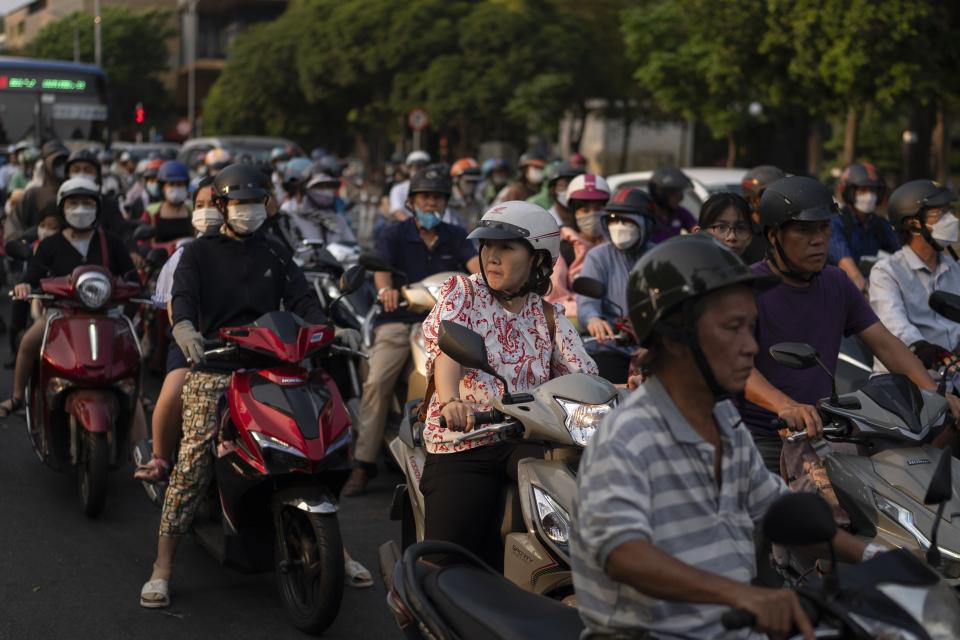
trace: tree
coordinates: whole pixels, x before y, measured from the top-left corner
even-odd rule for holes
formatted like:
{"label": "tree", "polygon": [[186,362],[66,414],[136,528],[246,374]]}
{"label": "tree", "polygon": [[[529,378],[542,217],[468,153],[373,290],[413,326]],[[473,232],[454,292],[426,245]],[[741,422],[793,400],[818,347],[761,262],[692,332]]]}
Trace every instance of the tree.
{"label": "tree", "polygon": [[[162,113],[169,108],[170,98],[158,75],[167,70],[168,53],[165,41],[172,33],[169,23],[171,12],[164,10],[150,10],[135,14],[122,7],[104,6],[102,12],[102,65],[108,77],[114,114],[119,114],[120,124],[132,119],[135,105],[140,102],[147,106],[148,113]],[[79,35],[80,61],[94,62],[94,22],[92,14],[77,12],[45,26],[26,47],[25,54],[35,58],[73,60],[74,32]]]}

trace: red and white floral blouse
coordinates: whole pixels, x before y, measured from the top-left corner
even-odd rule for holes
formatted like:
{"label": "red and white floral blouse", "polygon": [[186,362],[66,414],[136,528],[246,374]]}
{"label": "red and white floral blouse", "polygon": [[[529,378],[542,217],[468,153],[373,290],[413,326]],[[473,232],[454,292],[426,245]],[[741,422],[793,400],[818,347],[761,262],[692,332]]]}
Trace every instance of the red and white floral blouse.
{"label": "red and white floral blouse", "polygon": [[[507,380],[513,393],[532,389],[555,377],[575,372],[597,375],[598,370],[594,361],[586,352],[579,336],[559,307],[555,316],[556,331],[551,341],[541,296],[529,294],[520,312],[511,313],[496,301],[480,275],[454,277],[444,283],[435,306],[423,324],[423,336],[428,355],[427,374],[433,376],[436,358],[439,354],[438,333],[441,320],[449,320],[465,326],[484,337],[490,366]],[[427,451],[431,453],[453,453],[491,444],[497,441],[494,437],[454,445],[453,441],[464,434],[439,427],[440,400],[436,392],[430,401],[423,437]],[[466,369],[459,386],[460,398],[474,404],[476,411],[490,410],[489,398],[503,396],[505,391],[497,379],[480,370]]]}

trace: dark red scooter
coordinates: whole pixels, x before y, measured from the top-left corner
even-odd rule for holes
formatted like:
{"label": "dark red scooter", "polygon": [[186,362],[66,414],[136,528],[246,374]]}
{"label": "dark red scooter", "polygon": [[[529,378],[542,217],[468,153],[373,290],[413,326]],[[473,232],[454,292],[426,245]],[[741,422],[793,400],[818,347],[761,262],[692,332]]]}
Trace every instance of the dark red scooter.
{"label": "dark red scooter", "polygon": [[350,418],[330,371],[314,364],[324,357],[341,353],[352,356],[355,352],[334,342],[334,328],[307,324],[289,311],[269,312],[247,327],[220,329],[220,340],[207,345],[207,367],[231,370],[231,380],[219,407],[219,429],[213,450],[215,475],[209,496],[199,510],[193,528],[197,541],[223,563],[244,571],[276,571],[282,601],[295,627],[310,633],[320,633],[332,623],[340,607],[344,581],[343,550],[337,516],[337,496],[352,467]]}
{"label": "dark red scooter", "polygon": [[77,471],[83,512],[90,517],[97,517],[105,504],[108,471],[124,464],[128,458],[131,428],[141,384],[141,349],[132,323],[119,307],[140,293],[140,285],[117,279],[101,266],[81,266],[69,276],[41,280],[41,291],[29,297],[43,301],[46,308],[46,323],[39,361],[28,384],[26,395],[26,420],[32,447],[40,460],[54,469]]}

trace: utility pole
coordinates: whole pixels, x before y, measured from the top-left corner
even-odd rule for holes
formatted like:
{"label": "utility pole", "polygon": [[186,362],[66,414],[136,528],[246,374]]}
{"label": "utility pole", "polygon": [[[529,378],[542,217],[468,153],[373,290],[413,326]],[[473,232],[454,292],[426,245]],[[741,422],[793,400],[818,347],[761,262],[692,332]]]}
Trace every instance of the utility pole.
{"label": "utility pole", "polygon": [[197,135],[196,128],[196,51],[198,26],[197,21],[197,0],[187,0],[187,18],[186,23],[188,31],[183,41],[187,49],[188,78],[187,83],[187,100],[188,120],[190,128],[190,136],[194,137]]}
{"label": "utility pole", "polygon": [[101,7],[101,0],[94,0],[94,59],[95,63],[98,67],[102,67],[102,37],[101,28],[102,24]]}
{"label": "utility pole", "polygon": [[76,21],[74,24],[73,37],[73,63],[80,63],[80,53],[79,30],[79,25]]}

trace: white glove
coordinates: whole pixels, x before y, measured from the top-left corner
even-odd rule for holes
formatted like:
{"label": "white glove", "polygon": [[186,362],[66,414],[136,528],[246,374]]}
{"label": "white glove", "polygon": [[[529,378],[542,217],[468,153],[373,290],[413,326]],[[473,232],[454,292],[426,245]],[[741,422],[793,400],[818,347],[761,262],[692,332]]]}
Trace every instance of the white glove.
{"label": "white glove", "polygon": [[192,323],[188,320],[182,320],[173,327],[172,332],[175,341],[190,363],[202,363],[205,358],[204,354],[203,335],[195,329]]}

